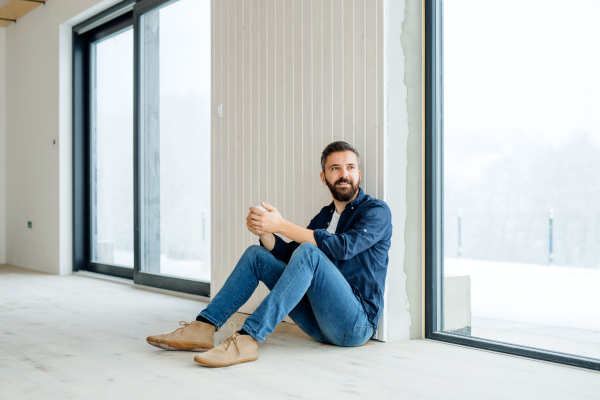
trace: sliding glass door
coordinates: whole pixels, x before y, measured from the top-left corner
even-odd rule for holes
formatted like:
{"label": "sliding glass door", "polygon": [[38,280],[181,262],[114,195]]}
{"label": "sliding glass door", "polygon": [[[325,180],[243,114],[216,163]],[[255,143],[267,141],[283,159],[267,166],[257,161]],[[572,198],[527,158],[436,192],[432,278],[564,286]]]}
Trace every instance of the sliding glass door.
{"label": "sliding glass door", "polygon": [[206,296],[210,294],[211,254],[211,5],[209,1],[177,0],[127,0],[74,28],[74,259],[76,268],[133,279],[136,283]]}
{"label": "sliding glass door", "polygon": [[428,337],[592,368],[600,369],[600,209],[600,122],[598,118],[600,81],[597,71],[600,61],[600,46],[595,38],[600,37],[600,7],[597,2],[577,0],[567,9],[559,2],[520,1],[486,2],[470,0],[428,1],[426,54],[427,218]]}
{"label": "sliding glass door", "polygon": [[140,46],[140,154],[142,250],[141,271],[210,281],[210,262],[211,114],[211,69],[210,2],[191,0],[161,3],[147,11],[142,9],[139,22]]}
{"label": "sliding glass door", "polygon": [[134,136],[133,121],[133,30],[131,24],[122,30],[89,44],[90,64],[90,117],[90,154],[91,168],[90,172],[91,242],[91,262],[133,268],[134,264],[133,175],[133,140]]}

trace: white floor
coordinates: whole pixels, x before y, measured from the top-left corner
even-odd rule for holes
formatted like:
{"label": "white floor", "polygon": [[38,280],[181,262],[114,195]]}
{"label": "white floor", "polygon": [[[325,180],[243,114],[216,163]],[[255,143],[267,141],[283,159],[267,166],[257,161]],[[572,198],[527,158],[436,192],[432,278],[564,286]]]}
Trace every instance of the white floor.
{"label": "white floor", "polygon": [[[424,340],[418,340],[386,344],[374,342],[359,348],[342,348],[321,345],[307,337],[294,325],[282,323],[259,348],[259,361],[222,369],[205,368],[193,362],[193,353],[163,351],[145,343],[146,335],[173,330],[180,320],[191,320],[206,304],[197,301],[138,289],[132,285],[96,279],[80,275],[60,276],[47,275],[7,266],[0,267],[0,399],[122,399],[195,399],[301,398],[314,399],[318,398],[495,399],[600,399],[600,373]],[[232,319],[239,325],[246,316],[237,313]],[[217,339],[228,335],[228,329],[222,329]]]}

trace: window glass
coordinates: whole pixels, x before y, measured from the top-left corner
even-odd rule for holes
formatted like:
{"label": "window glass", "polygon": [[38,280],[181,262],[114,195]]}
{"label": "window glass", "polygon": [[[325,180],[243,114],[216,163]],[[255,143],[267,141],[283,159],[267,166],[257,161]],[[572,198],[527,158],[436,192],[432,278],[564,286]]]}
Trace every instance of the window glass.
{"label": "window glass", "polygon": [[141,122],[143,149],[142,177],[143,209],[142,271],[210,281],[211,259],[210,215],[211,187],[211,70],[210,1],[181,0],[144,14],[141,20]]}
{"label": "window glass", "polygon": [[564,2],[526,0],[494,2],[475,0],[445,0],[444,5],[444,300],[444,331],[595,358],[600,358],[600,122],[598,115],[600,108],[600,44],[600,1],[574,0],[566,8]]}
{"label": "window glass", "polygon": [[133,32],[132,28],[90,45],[91,63],[91,133],[90,137],[91,161],[91,261],[103,264],[108,264],[134,268],[133,197]]}

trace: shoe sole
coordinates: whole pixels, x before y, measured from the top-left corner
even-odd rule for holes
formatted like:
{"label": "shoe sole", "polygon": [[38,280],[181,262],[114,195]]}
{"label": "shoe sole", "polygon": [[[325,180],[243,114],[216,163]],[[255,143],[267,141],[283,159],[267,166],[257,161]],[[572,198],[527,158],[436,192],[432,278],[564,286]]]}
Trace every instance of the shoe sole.
{"label": "shoe sole", "polygon": [[157,339],[152,339],[148,338],[147,341],[150,345],[160,348],[168,350],[183,351],[204,352],[210,350],[215,346],[209,344],[196,342],[176,341],[172,341]]}
{"label": "shoe sole", "polygon": [[255,357],[241,360],[234,361],[230,363],[225,363],[223,364],[210,362],[205,360],[194,358],[194,361],[204,366],[214,368],[225,367],[242,363],[254,361],[258,359],[258,356]]}

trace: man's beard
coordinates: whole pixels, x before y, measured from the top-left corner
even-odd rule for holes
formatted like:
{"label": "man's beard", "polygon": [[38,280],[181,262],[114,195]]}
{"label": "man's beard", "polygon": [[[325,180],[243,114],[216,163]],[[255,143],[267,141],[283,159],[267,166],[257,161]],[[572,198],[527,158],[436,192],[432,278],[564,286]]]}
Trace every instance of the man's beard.
{"label": "man's beard", "polygon": [[[361,179],[359,177],[357,182],[353,186],[352,181],[342,178],[337,181],[333,185],[325,178],[326,183],[331,192],[334,199],[340,202],[347,202],[351,200],[355,195],[358,192]],[[341,183],[347,183],[351,186],[345,187],[340,187],[337,185]]]}

